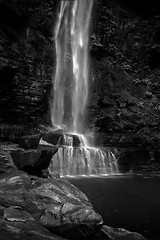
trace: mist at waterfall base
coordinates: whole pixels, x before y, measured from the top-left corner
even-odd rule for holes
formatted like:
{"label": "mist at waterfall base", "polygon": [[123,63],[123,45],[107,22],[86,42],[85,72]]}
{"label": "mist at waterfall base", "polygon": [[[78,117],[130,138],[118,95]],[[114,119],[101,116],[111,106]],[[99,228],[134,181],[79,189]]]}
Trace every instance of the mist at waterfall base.
{"label": "mist at waterfall base", "polygon": [[101,214],[105,224],[113,227],[122,228],[126,229],[133,232],[137,232],[141,234],[149,240],[160,240],[160,230],[159,226],[160,220],[160,178],[158,177],[150,178],[152,177],[145,178],[141,176],[126,175],[124,176],[113,176],[94,178],[79,177],[75,178],[66,178],[68,180],[86,194],[89,199],[97,212]]}
{"label": "mist at waterfall base", "polygon": [[64,133],[58,144],[59,149],[56,155],[54,155],[49,168],[51,174],[57,173],[62,176],[67,175],[97,175],[114,174],[118,172],[118,169],[116,159],[114,155],[111,151],[107,150],[104,151],[101,149],[93,147],[89,141],[92,135],[92,131],[86,130],[86,109],[89,89],[88,85],[89,61],[88,49],[89,41],[89,33],[91,13],[93,2],[93,0],[89,0],[81,1],[82,0],[72,1],[60,1],[60,7],[54,32],[56,55],[56,69],[55,74],[53,77],[53,89],[50,104],[51,114],[51,118],[53,129],[63,129]]}

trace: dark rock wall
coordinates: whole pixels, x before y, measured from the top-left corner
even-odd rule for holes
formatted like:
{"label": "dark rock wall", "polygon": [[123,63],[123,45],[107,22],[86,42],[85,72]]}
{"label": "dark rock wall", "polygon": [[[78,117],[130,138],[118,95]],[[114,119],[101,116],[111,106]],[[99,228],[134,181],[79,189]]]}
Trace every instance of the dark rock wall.
{"label": "dark rock wall", "polygon": [[[156,0],[148,2],[141,1],[141,6],[138,1],[112,0],[95,0],[93,10],[90,36],[91,40],[90,49],[90,84],[88,110],[88,120],[89,128],[94,129],[100,133],[112,134],[141,134],[145,135],[149,138],[159,142],[159,136],[160,122],[159,118],[160,110],[160,4]],[[57,10],[58,0],[36,0],[32,1],[26,0],[0,0],[0,123],[27,125],[32,124],[37,125],[50,121],[49,112],[49,96],[52,85],[52,77],[55,67],[55,54],[53,34]]]}
{"label": "dark rock wall", "polygon": [[160,112],[160,96],[159,94],[160,84],[160,4],[156,1],[145,3],[143,0],[141,5],[136,1],[129,2],[120,0],[108,0],[110,1],[96,0],[94,6],[91,33],[91,42],[92,42],[90,54],[91,61],[90,84],[90,103],[88,108],[90,125],[98,131],[109,134],[119,134],[122,136],[125,134],[145,134],[146,136],[159,142],[159,136],[160,122],[159,118]]}
{"label": "dark rock wall", "polygon": [[56,6],[55,1],[40,1],[36,0],[32,1],[26,0],[14,0],[10,1],[2,0],[0,2],[0,99],[0,123],[19,124],[24,124],[33,122],[38,123],[42,117],[46,115],[48,110],[48,99],[51,86],[51,80],[53,72],[54,60],[54,45],[52,37],[53,33],[53,25],[56,13]]}

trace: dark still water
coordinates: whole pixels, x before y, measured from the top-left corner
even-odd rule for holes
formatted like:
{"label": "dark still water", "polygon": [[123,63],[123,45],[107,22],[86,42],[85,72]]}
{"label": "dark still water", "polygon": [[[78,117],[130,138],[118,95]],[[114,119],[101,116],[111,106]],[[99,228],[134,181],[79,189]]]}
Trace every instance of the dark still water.
{"label": "dark still water", "polygon": [[92,178],[67,178],[68,180],[86,194],[89,199],[97,212],[99,212],[103,218],[105,224],[113,227],[117,227],[124,228],[128,230],[138,232],[144,236],[149,239],[160,239],[160,178],[144,178],[140,176],[114,176],[116,177]]}

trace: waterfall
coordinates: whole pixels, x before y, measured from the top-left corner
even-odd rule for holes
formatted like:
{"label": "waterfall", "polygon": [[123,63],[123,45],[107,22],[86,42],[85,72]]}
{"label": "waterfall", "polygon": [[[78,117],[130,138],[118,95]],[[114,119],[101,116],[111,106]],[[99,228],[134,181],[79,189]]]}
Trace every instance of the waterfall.
{"label": "waterfall", "polygon": [[89,28],[89,23],[93,1],[91,0],[79,1],[81,0],[71,1],[61,1],[60,11],[58,17],[57,23],[55,29],[55,36],[56,58],[57,63],[56,66],[56,71],[54,79],[54,100],[52,104],[51,109],[52,124],[60,126],[60,127],[72,132],[80,132],[84,131],[83,127],[84,123],[85,113],[88,95],[88,50]]}
{"label": "waterfall", "polygon": [[[53,158],[50,167],[50,172],[52,173],[56,171],[62,175],[80,175],[103,174],[115,172],[117,171],[117,167],[115,167],[116,160],[113,154],[109,151],[105,152],[97,148],[91,147],[85,134],[85,118],[88,93],[88,83],[89,61],[88,53],[89,33],[90,22],[93,0],[62,0],[61,3],[54,34],[55,39],[56,61],[56,69],[53,81],[52,100],[50,104],[52,125],[65,130],[65,133],[59,143],[59,151]],[[75,144],[75,139],[76,139],[79,145]]]}
{"label": "waterfall", "polygon": [[72,136],[72,134],[64,134],[59,140],[59,145],[58,143],[59,148],[58,152],[53,156],[51,164],[49,169],[51,173],[58,173],[62,176],[67,176],[90,175],[105,175],[118,173],[117,161],[114,155],[111,151],[107,150],[103,150],[99,148],[90,147],[86,147],[85,143],[86,139],[83,135],[79,135],[77,134]]}

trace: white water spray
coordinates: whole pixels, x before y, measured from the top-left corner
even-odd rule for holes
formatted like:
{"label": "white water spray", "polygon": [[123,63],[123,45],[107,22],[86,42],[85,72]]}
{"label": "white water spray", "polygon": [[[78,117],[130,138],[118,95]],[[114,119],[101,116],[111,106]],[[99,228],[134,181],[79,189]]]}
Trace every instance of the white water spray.
{"label": "white water spray", "polygon": [[84,123],[85,113],[88,95],[88,49],[89,29],[89,25],[93,0],[87,0],[83,1],[81,0],[74,1],[61,1],[60,11],[58,17],[57,23],[55,29],[55,35],[56,57],[57,64],[56,65],[56,72],[54,80],[54,100],[51,104],[51,108],[52,124],[57,125],[71,132],[78,133],[84,131]]}
{"label": "white water spray", "polygon": [[93,0],[63,0],[61,2],[60,9],[55,30],[56,65],[56,70],[53,82],[54,87],[53,92],[54,99],[51,103],[51,118],[53,126],[57,126],[65,130],[66,134],[63,135],[63,139],[60,140],[58,153],[54,155],[51,163],[49,169],[51,173],[57,172],[61,175],[84,175],[111,174],[118,171],[115,156],[109,150],[105,152],[97,148],[94,148],[89,145],[88,140],[85,135],[85,129],[84,124],[88,93],[88,79],[89,63],[88,52],[89,30],[91,13],[93,2]]}
{"label": "white water spray", "polygon": [[[105,175],[118,173],[117,161],[114,155],[111,151],[107,150],[104,151],[98,148],[88,147],[84,146],[82,141],[81,143],[81,138],[79,139],[77,135],[73,136],[69,135],[71,134],[67,134],[63,136],[63,139],[60,139],[58,152],[54,155],[49,169],[51,173],[58,173],[62,176],[74,176],[83,175],[87,176],[98,175]],[[79,141],[79,147],[78,145],[74,146],[74,141],[75,143],[74,137],[75,137],[80,140]]]}

